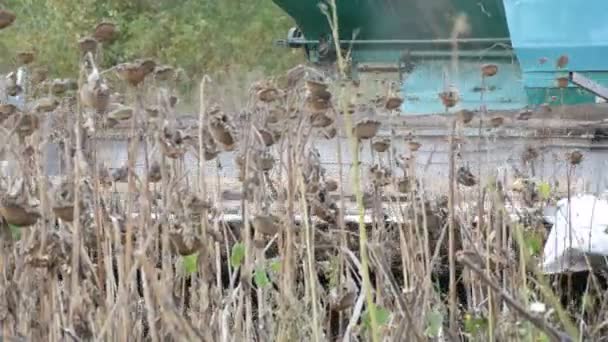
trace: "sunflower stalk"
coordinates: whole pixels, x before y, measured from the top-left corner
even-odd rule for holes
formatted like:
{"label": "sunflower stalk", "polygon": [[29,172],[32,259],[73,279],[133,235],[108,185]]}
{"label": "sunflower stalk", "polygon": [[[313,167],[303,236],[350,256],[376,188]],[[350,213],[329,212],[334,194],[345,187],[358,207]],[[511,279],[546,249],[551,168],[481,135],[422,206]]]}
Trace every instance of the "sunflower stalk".
{"label": "sunflower stalk", "polygon": [[[374,298],[369,270],[368,241],[366,226],[364,219],[365,211],[363,200],[363,193],[361,183],[359,145],[359,141],[353,133],[353,127],[351,115],[348,110],[348,103],[347,98],[349,94],[348,87],[341,87],[339,98],[339,105],[344,114],[344,127],[350,144],[353,161],[353,170],[352,181],[356,199],[358,215],[359,237],[361,265],[361,275],[363,279],[363,286],[370,320],[371,334],[372,341],[376,342],[380,340],[377,314],[374,302]],[[335,0],[329,0],[330,13],[322,6],[321,8],[328,20],[332,33],[333,40],[336,48],[338,65],[340,75],[343,80],[347,79],[346,70],[346,63],[341,51],[339,32],[339,25]]]}

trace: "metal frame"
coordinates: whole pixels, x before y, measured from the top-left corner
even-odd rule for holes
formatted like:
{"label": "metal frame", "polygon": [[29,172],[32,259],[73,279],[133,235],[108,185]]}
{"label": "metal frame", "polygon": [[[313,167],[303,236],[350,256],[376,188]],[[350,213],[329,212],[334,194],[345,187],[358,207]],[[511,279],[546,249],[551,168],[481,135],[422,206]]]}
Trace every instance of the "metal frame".
{"label": "metal frame", "polygon": [[607,88],[588,78],[579,73],[575,72],[569,72],[569,80],[574,84],[608,101],[608,88]]}

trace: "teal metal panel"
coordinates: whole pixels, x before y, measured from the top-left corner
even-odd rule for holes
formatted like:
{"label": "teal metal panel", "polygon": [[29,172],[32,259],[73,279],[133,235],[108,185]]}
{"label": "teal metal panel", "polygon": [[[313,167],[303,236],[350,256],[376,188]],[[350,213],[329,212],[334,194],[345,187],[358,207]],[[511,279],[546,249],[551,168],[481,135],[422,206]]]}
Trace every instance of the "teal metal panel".
{"label": "teal metal panel", "polygon": [[[453,84],[459,91],[461,100],[456,107],[449,109],[453,112],[462,109],[479,110],[483,104],[490,110],[516,110],[527,106],[527,97],[521,79],[521,72],[517,63],[508,61],[492,61],[500,67],[498,74],[483,80],[485,87],[482,88],[481,66],[483,62],[461,60],[456,71],[451,72],[449,60],[435,60],[418,64],[413,73],[408,76],[403,85],[402,89],[403,95],[406,100],[403,105],[402,110],[405,115],[412,114],[440,113],[446,111],[439,97],[439,93],[443,91],[444,85]],[[481,89],[487,89],[483,93],[483,101]]]}
{"label": "teal metal panel", "polygon": [[[506,37],[508,33],[502,0],[367,0],[336,0],[338,11],[338,17],[341,39],[351,39],[353,31],[359,29],[358,39],[366,40],[383,39],[426,39],[449,38],[453,27],[455,18],[462,13],[467,14],[472,31],[471,36],[476,38],[489,37]],[[321,0],[272,0],[295,20],[307,39],[315,40],[330,33],[329,26],[326,18],[319,9],[319,4],[325,2]]]}
{"label": "teal metal panel", "polygon": [[[512,43],[523,71],[523,80],[531,105],[541,102],[572,104],[595,102],[595,96],[572,85],[565,89],[556,89],[556,78],[566,75],[566,71],[576,71],[605,86],[608,85],[608,27],[608,0],[588,0],[584,1],[566,0],[503,0]],[[558,68],[557,61],[560,56],[568,56],[568,64],[563,68]]]}

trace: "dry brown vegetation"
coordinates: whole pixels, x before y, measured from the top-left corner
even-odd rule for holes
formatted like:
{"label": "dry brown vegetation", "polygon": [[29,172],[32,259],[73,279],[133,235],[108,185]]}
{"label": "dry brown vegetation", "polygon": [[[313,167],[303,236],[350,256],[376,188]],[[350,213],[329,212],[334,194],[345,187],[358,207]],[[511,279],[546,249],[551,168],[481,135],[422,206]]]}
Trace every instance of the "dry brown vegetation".
{"label": "dry brown vegetation", "polygon": [[[82,52],[79,80],[48,79],[29,66],[37,56],[24,52],[18,57],[29,78],[18,84],[16,74],[7,76],[3,96],[22,94],[27,98],[21,108],[3,101],[0,107],[0,148],[9,164],[0,176],[0,322],[2,337],[20,340],[255,341],[393,340],[397,341],[456,340],[463,336],[475,341],[568,340],[584,336],[595,340],[606,331],[603,293],[589,290],[583,303],[566,313],[557,302],[561,297],[535,269],[543,236],[542,208],[555,197],[521,173],[513,185],[480,174],[477,166],[463,165],[457,159],[465,138],[459,135],[463,126],[487,122],[482,113],[462,112],[451,120],[449,177],[439,189],[427,184],[415,159],[422,146],[414,134],[397,136],[391,125],[403,100],[378,82],[382,95],[369,100],[358,83],[329,76],[306,66],[297,66],[281,77],[257,81],[240,93],[243,86],[202,78],[199,117],[185,125],[174,110],[178,100],[176,69],[147,58],[102,69],[98,62],[99,40],[112,40],[112,26],[98,26],[93,37],[79,42]],[[122,166],[100,151],[108,136],[127,138],[128,158]],[[321,142],[336,144],[337,172],[328,173],[315,146]],[[59,146],[61,171],[56,177],[47,174],[48,145]],[[573,169],[582,159],[578,151],[559,161]],[[525,166],[540,156],[538,151],[530,146],[522,157]],[[484,64],[479,77],[490,77],[500,71]],[[441,97],[447,107],[458,99],[451,92]],[[236,178],[223,177],[223,168],[237,169]],[[531,304],[546,303],[550,310],[532,310]],[[4,11],[0,13],[0,27],[12,19]],[[488,124],[500,127],[502,117],[493,117]],[[513,206],[527,208],[513,216]]]}

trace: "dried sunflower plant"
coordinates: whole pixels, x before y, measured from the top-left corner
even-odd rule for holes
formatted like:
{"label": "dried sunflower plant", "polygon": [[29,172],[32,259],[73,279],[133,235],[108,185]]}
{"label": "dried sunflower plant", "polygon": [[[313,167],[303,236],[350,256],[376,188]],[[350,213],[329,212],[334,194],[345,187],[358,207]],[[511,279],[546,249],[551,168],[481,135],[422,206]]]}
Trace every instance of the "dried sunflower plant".
{"label": "dried sunflower plant", "polygon": [[[190,116],[179,111],[180,69],[146,57],[113,66],[101,65],[103,49],[121,33],[114,23],[103,21],[77,42],[81,52],[77,79],[48,79],[48,68],[37,64],[35,51],[15,52],[16,70],[3,77],[0,104],[0,154],[3,158],[0,181],[0,336],[19,340],[204,341],[322,341],[531,340],[568,340],[573,336],[600,337],[606,315],[587,305],[580,317],[573,317],[560,305],[551,285],[534,269],[540,252],[529,244],[542,232],[542,209],[559,195],[530,176],[539,162],[540,150],[526,146],[512,186],[498,180],[505,174],[480,172],[482,164],[463,160],[468,145],[461,128],[478,124],[497,129],[508,121],[501,117],[485,118],[485,112],[460,111],[450,119],[448,182],[444,187],[427,186],[430,179],[421,171],[420,154],[427,153],[424,139],[404,125],[398,115],[404,103],[397,84],[377,81],[378,95],[367,101],[363,81],[349,79],[350,51],[340,45],[336,4],[331,0],[320,7],[332,27],[339,73],[328,73],[302,64],[277,77],[257,79],[244,87],[233,80],[206,76],[201,80],[198,115]],[[585,158],[579,150],[558,161],[567,169],[569,181]],[[448,111],[459,102],[458,90],[451,86],[438,95]],[[0,30],[9,27],[17,18],[12,12],[0,8]],[[500,72],[495,64],[480,67],[481,83]],[[526,110],[517,120],[529,120],[532,114]],[[605,304],[601,296],[584,298]],[[546,302],[552,310],[537,309]]]}

